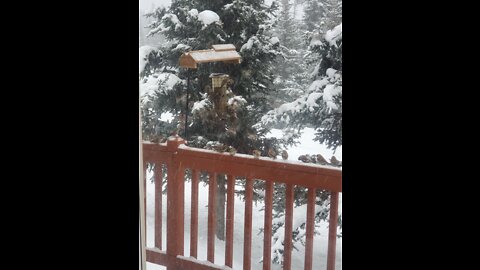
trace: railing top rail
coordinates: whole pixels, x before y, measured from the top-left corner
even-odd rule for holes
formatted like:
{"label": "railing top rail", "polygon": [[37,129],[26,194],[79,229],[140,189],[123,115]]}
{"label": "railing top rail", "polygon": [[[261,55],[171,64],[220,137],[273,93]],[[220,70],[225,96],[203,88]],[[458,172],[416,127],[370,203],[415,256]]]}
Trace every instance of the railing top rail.
{"label": "railing top rail", "polygon": [[300,172],[314,173],[327,176],[340,177],[342,176],[342,170],[338,168],[329,166],[325,166],[317,164],[307,163],[301,163],[297,161],[277,159],[273,159],[268,157],[263,157],[255,158],[252,155],[240,154],[231,155],[227,152],[221,153],[210,150],[189,147],[185,145],[180,145],[178,149],[178,153],[187,156],[191,157],[204,158],[213,160],[234,162],[236,164],[242,163],[262,167],[269,167],[287,169]]}
{"label": "railing top rail", "polygon": [[[263,157],[255,158],[251,155],[239,154],[231,155],[228,153],[221,153],[209,150],[194,148],[184,145],[181,138],[175,139],[171,137],[168,142],[159,144],[145,143],[143,145],[145,159],[148,161],[154,161],[156,160],[165,161],[176,153],[176,157],[182,162],[186,168],[190,168],[202,170],[211,170],[220,173],[226,173],[241,177],[250,177],[270,181],[296,184],[308,187],[322,188],[328,190],[342,192],[342,170],[338,168],[314,164],[301,163],[296,161],[292,161]],[[158,155],[159,152],[170,153],[170,155]]]}

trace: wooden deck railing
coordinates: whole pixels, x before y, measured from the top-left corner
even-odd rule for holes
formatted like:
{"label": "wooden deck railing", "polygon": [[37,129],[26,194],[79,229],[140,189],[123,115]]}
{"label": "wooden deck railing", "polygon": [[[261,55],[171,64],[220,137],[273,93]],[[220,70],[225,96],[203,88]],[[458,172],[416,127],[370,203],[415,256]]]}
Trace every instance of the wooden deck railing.
{"label": "wooden deck railing", "polygon": [[[146,257],[148,262],[166,266],[168,270],[193,269],[191,270],[231,269],[233,262],[234,198],[234,189],[235,177],[246,177],[245,194],[243,270],[251,270],[252,212],[253,179],[265,181],[265,197],[263,269],[270,270],[271,266],[272,210],[273,183],[286,183],[286,191],[284,254],[283,270],[291,269],[292,233],[294,185],[308,187],[307,205],[305,260],[304,269],[312,270],[315,203],[317,189],[331,191],[327,262],[327,270],[335,270],[335,260],[338,213],[338,196],[342,189],[342,170],[317,165],[283,161],[264,158],[255,159],[251,156],[239,154],[233,155],[184,146],[184,140],[178,137],[170,137],[166,143],[162,144],[143,143],[144,171],[147,167],[147,163],[156,164],[154,172],[155,179],[162,179],[162,165],[165,164],[167,169],[167,209],[166,248],[162,247],[162,185],[155,184],[155,213],[154,248],[147,248]],[[226,238],[225,259],[223,264],[215,261],[215,214],[216,174],[227,174]],[[209,173],[207,258],[208,262],[197,260],[198,222],[198,179],[200,170]],[[184,186],[186,169],[190,169],[192,173],[190,257],[184,257]]]}

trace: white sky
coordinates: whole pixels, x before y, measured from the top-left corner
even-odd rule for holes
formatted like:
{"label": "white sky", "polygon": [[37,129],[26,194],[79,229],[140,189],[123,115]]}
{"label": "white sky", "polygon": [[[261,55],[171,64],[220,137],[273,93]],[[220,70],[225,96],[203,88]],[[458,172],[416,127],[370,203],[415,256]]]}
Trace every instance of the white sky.
{"label": "white sky", "polygon": [[[147,10],[147,11],[151,8],[151,4],[154,3],[156,7],[157,6],[166,6],[170,5],[171,1],[172,0],[139,0],[140,11],[141,10]],[[267,5],[268,4],[271,4],[272,0],[266,0]]]}
{"label": "white sky", "polygon": [[171,0],[139,0],[139,9],[142,10],[150,11],[150,10],[152,3],[155,4],[156,7],[160,6],[164,6],[165,7],[171,4]]}

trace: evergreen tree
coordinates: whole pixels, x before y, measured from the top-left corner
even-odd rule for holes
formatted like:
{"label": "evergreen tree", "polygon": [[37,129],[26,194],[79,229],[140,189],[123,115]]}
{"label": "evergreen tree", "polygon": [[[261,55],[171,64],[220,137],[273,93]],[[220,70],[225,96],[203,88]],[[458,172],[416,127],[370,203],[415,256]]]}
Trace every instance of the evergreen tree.
{"label": "evergreen tree", "polygon": [[267,126],[280,122],[284,122],[287,126],[299,129],[308,126],[314,127],[317,131],[315,139],[321,143],[325,143],[329,148],[335,148],[342,145],[342,130],[341,126],[342,118],[342,27],[341,24],[326,33],[322,41],[313,36],[310,38],[309,55],[311,58],[310,62],[313,70],[311,73],[312,82],[303,95],[291,102],[285,103],[263,116],[260,125]]}
{"label": "evergreen tree", "polygon": [[[275,32],[278,38],[281,54],[277,59],[278,63],[275,69],[276,76],[274,83],[279,91],[271,97],[270,101],[273,107],[277,107],[288,100],[299,96],[303,93],[303,89],[309,81],[305,71],[307,67],[303,57],[306,47],[302,39],[299,23],[294,18],[292,14],[292,6],[289,0],[282,0],[281,5],[281,9],[277,17]],[[275,128],[285,128],[280,122]]]}
{"label": "evergreen tree", "polygon": [[304,18],[303,16],[305,26],[307,31],[311,32],[316,29],[319,29],[323,18],[325,14],[324,5],[322,2],[327,0],[306,0],[304,6]]}
{"label": "evergreen tree", "polygon": [[325,11],[325,21],[324,25],[322,29],[322,35],[326,31],[333,28],[342,22],[342,0],[320,0],[323,2],[323,6]]}
{"label": "evergreen tree", "polygon": [[310,32],[318,31],[319,35],[324,35],[328,30],[333,28],[342,22],[342,0],[305,0],[304,11],[304,16],[303,18],[306,30]]}
{"label": "evergreen tree", "polygon": [[[142,88],[157,87],[143,107],[142,116],[144,120],[143,132],[145,137],[153,135],[165,137],[175,132],[183,136],[183,123],[186,113],[189,118],[187,140],[190,146],[223,150],[219,145],[235,148],[237,152],[250,154],[255,149],[261,151],[265,157],[269,149],[273,148],[278,151],[278,140],[265,138],[268,129],[257,129],[252,126],[258,122],[263,114],[272,108],[266,101],[268,94],[275,90],[273,83],[273,66],[279,51],[278,43],[272,41],[273,13],[278,5],[274,1],[271,6],[266,6],[263,1],[249,0],[221,0],[211,1],[189,0],[174,0],[168,9],[159,9],[149,14],[154,20],[150,26],[149,36],[164,34],[171,45],[158,48],[149,55],[149,59],[142,74]],[[242,63],[237,65],[220,63],[200,64],[197,69],[187,71],[178,67],[178,60],[181,54],[190,50],[210,49],[211,44],[231,43],[236,47],[242,57]],[[212,79],[208,77],[213,73],[224,73],[230,76],[228,91],[227,106],[215,106],[215,97],[208,90]],[[224,218],[225,194],[225,178],[221,176],[217,179],[218,187],[217,217]],[[158,116],[168,111],[174,115],[174,124],[162,124]],[[189,72],[192,79],[187,112],[185,110],[186,100],[185,81]],[[168,73],[179,78],[173,86],[166,82],[160,75]],[[217,221],[217,238],[224,239],[224,220]],[[223,108],[228,112],[223,115],[219,108]]]}
{"label": "evergreen tree", "polygon": [[[308,39],[309,43],[308,62],[312,68],[311,76],[312,82],[302,95],[291,102],[284,103],[277,108],[268,112],[258,125],[265,126],[282,123],[289,127],[299,129],[309,126],[316,129],[316,140],[334,149],[342,145],[342,25],[340,24],[327,32],[322,39],[318,39],[318,35],[313,35]],[[283,263],[283,230],[279,230],[284,227],[285,185],[277,185],[275,197],[281,199],[274,201],[274,211],[273,236],[273,259],[275,263]],[[317,203],[315,218],[317,222],[327,219],[329,210],[329,193],[321,190],[317,190]],[[305,188],[298,187],[295,191],[295,207],[299,208],[306,207],[306,197],[307,193]],[[300,225],[293,229],[293,240],[297,243],[304,243],[304,237],[305,221],[295,223]],[[305,156],[304,162],[322,163],[322,158],[315,158]],[[339,224],[341,229],[341,217]]]}

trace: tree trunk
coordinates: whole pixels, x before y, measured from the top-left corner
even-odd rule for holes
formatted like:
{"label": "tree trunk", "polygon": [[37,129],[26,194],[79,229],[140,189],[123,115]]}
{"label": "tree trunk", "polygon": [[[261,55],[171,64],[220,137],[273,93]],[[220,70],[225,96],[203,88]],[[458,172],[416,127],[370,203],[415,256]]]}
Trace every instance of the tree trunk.
{"label": "tree trunk", "polygon": [[226,192],[225,182],[226,183],[225,175],[219,174],[217,177],[217,183],[216,206],[216,234],[217,238],[221,240],[225,240],[225,214]]}

